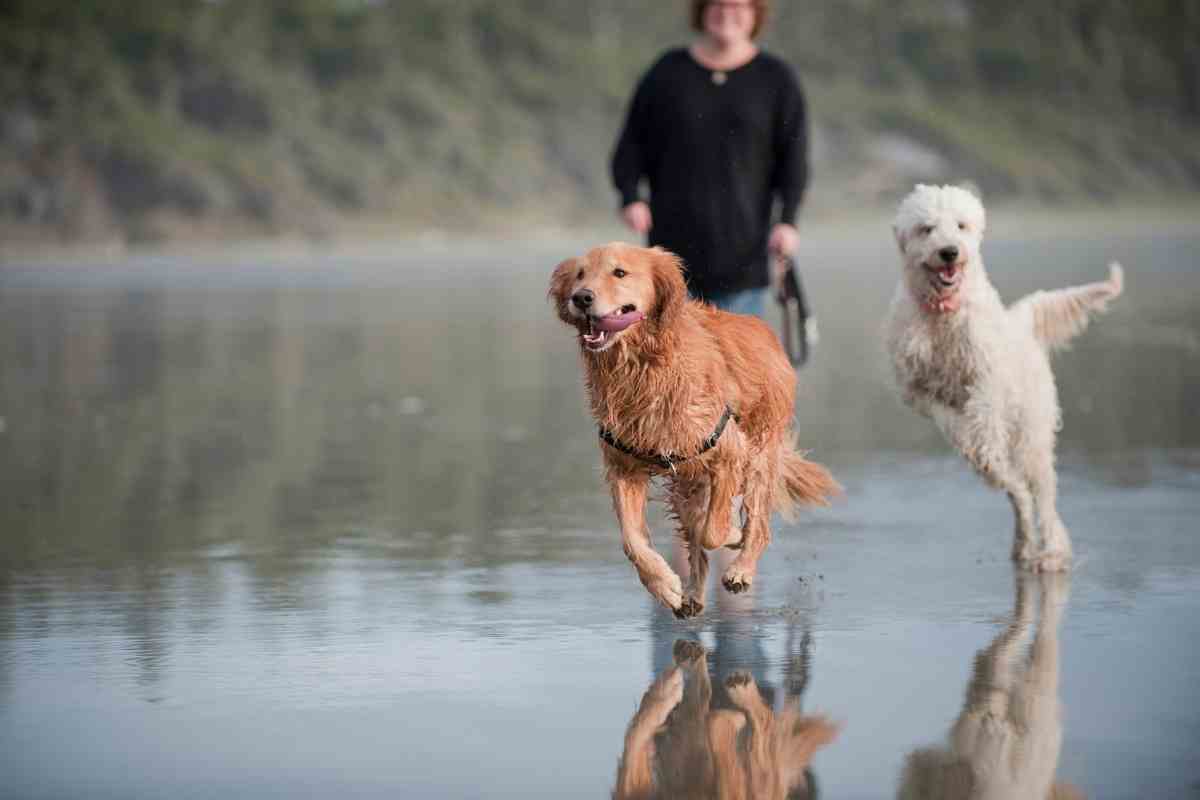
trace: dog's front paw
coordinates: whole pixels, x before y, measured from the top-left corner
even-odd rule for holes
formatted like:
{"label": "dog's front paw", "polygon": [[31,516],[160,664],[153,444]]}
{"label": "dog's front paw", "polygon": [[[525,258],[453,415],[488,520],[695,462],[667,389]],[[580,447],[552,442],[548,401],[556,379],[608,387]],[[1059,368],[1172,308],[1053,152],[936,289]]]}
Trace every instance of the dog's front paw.
{"label": "dog's front paw", "polygon": [[680,619],[686,619],[700,615],[703,611],[705,605],[700,600],[694,597],[686,597],[678,608],[672,610],[675,616]]}
{"label": "dog's front paw", "polygon": [[1048,573],[1065,572],[1070,569],[1072,559],[1070,552],[1060,551],[1043,551],[1023,561],[1024,565],[1034,573]]}
{"label": "dog's front paw", "polygon": [[1014,542],[1012,553],[1012,559],[1021,564],[1026,564],[1033,560],[1036,554],[1034,544],[1026,537],[1021,538],[1017,538]]}
{"label": "dog's front paw", "polygon": [[750,589],[753,583],[755,570],[746,568],[735,561],[724,574],[722,582],[726,590],[735,594],[744,592]]}
{"label": "dog's front paw", "polygon": [[678,575],[671,573],[667,576],[663,577],[654,576],[643,579],[643,583],[651,595],[673,612],[677,614],[683,605],[684,597],[682,582]]}

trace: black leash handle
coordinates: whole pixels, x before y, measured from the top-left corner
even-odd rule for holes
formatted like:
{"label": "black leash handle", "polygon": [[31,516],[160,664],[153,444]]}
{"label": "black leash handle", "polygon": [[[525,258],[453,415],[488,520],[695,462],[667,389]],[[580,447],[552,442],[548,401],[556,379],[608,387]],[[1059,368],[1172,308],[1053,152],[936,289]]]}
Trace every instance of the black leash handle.
{"label": "black leash handle", "polygon": [[[809,348],[805,328],[810,315],[808,304],[793,257],[781,255],[782,268],[775,298],[781,305],[783,317],[783,344],[793,366],[802,366],[809,358]],[[794,314],[796,321],[791,320]]]}

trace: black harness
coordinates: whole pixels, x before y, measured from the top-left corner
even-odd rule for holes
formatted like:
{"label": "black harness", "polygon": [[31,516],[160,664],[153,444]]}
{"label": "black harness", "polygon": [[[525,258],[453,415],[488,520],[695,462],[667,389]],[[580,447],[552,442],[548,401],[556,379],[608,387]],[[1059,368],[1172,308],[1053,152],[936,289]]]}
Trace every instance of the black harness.
{"label": "black harness", "polygon": [[738,415],[727,405],[725,410],[712,433],[702,443],[698,451],[692,455],[678,455],[670,452],[666,453],[646,452],[639,451],[619,441],[612,432],[602,427],[599,428],[599,437],[610,446],[619,451],[645,462],[674,471],[675,465],[699,457],[716,445],[730,419],[738,421]]}

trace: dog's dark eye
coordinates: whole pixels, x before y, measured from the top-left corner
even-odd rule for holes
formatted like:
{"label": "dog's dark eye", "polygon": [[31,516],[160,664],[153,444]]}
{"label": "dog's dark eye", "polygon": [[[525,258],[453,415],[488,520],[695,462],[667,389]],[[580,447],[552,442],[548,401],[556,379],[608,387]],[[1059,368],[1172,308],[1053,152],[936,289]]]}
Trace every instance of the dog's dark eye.
{"label": "dog's dark eye", "polygon": [[578,272],[577,276],[577,280],[582,280],[584,276],[584,272],[582,269]]}
{"label": "dog's dark eye", "polygon": [[919,227],[918,231],[921,236],[927,236],[933,232],[933,226],[929,225],[923,225]]}
{"label": "dog's dark eye", "polygon": [[616,268],[613,272],[613,275],[618,278],[624,278],[628,273],[624,270],[620,268]]}
{"label": "dog's dark eye", "polygon": [[958,225],[959,230],[965,231],[969,228],[968,227],[967,223],[963,222],[959,222]]}

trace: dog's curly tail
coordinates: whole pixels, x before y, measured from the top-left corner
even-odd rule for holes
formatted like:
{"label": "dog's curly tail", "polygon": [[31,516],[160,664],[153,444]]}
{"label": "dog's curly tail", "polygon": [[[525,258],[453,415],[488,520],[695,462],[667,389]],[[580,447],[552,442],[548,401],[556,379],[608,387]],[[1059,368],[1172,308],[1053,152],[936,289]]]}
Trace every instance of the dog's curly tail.
{"label": "dog's curly tail", "polygon": [[1108,280],[1060,290],[1036,292],[1018,301],[1011,309],[1014,314],[1027,314],[1035,336],[1047,349],[1063,348],[1087,327],[1092,313],[1105,311],[1109,301],[1119,296],[1123,290],[1123,269],[1114,261],[1110,266],[1110,275]]}
{"label": "dog's curly tail", "polygon": [[782,454],[779,475],[779,484],[775,494],[777,507],[773,510],[789,518],[797,505],[812,506],[827,506],[831,498],[841,494],[842,488],[824,466],[805,458],[805,454],[785,445]]}

